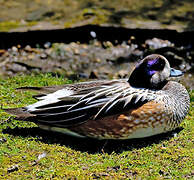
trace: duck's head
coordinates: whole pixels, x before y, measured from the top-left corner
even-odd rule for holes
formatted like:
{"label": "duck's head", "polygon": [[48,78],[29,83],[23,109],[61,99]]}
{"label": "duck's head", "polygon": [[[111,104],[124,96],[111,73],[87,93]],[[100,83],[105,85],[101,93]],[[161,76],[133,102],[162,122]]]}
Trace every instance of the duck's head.
{"label": "duck's head", "polygon": [[183,74],[180,70],[176,70],[172,68],[170,68],[170,65],[167,59],[163,56],[157,54],[154,54],[147,56],[142,60],[137,65],[131,75],[128,82],[129,82],[131,86],[141,88],[157,89],[161,89],[167,82],[169,77],[174,77],[183,75]]}

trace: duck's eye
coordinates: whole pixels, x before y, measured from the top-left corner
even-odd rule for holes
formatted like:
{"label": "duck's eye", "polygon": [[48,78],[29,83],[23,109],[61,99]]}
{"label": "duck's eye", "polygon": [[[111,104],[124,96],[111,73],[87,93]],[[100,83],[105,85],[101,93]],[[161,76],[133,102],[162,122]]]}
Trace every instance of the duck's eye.
{"label": "duck's eye", "polygon": [[149,69],[156,70],[162,70],[164,67],[165,63],[162,61],[157,61],[149,67],[151,68]]}

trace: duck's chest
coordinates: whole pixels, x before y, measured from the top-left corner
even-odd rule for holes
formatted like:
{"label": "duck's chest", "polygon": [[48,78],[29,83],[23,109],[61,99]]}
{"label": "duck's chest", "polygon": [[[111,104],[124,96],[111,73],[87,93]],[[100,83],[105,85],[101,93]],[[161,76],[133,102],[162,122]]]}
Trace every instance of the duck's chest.
{"label": "duck's chest", "polygon": [[85,123],[81,125],[74,127],[70,128],[71,131],[83,136],[91,137],[101,139],[126,139],[139,138],[146,137],[162,133],[167,131],[172,130],[172,128],[169,123],[172,117],[171,110],[166,111],[163,104],[154,102],[150,102],[145,104],[137,109],[132,110],[120,114],[109,116],[96,120],[89,120]]}

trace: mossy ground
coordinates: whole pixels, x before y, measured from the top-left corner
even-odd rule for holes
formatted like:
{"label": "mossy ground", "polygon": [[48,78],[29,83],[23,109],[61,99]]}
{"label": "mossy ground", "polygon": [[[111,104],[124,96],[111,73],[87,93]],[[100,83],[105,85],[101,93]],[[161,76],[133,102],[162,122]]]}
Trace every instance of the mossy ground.
{"label": "mossy ground", "polygon": [[[33,123],[14,120],[14,118],[0,110],[0,179],[90,179],[139,179],[139,177],[146,179],[193,179],[193,158],[194,150],[193,146],[194,124],[194,91],[190,92],[191,100],[191,108],[189,114],[181,125],[181,128],[173,132],[157,136],[144,139],[125,141],[100,141],[88,139],[79,139],[66,136],[41,130]],[[35,93],[27,92],[14,91],[15,88],[23,86],[40,86],[70,83],[68,80],[61,77],[53,77],[50,75],[33,75],[29,76],[19,76],[7,79],[0,79],[0,103],[4,108],[13,107],[20,107],[36,102],[31,96]],[[39,157],[46,152],[46,157],[41,158]]]}
{"label": "mossy ground", "polygon": [[[103,25],[101,24],[119,25],[129,27],[143,27],[152,28],[156,23],[150,24],[150,22],[155,21],[161,23],[156,27],[165,28],[172,28],[184,30],[184,29],[189,30],[193,29],[194,5],[194,1],[190,0],[178,1],[151,0],[147,1],[143,0],[122,0],[118,1],[106,0],[107,1],[97,0],[52,0],[43,1],[39,0],[11,0],[7,1],[3,0],[0,3],[1,10],[0,13],[0,31],[20,30],[37,29],[41,28],[43,22],[47,22],[42,29],[59,28],[78,26],[88,24],[92,24]],[[148,25],[146,27],[145,25],[147,21]]]}

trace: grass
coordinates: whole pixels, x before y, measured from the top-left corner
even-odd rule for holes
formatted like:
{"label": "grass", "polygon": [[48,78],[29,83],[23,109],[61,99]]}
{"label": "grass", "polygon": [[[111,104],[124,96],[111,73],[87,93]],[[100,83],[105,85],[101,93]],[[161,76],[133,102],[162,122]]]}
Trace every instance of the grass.
{"label": "grass", "polygon": [[5,32],[18,28],[25,27],[29,27],[34,26],[38,23],[34,21],[28,22],[27,22],[23,24],[21,22],[17,21],[3,21],[5,22],[0,22],[0,32]]}
{"label": "grass", "polygon": [[[121,141],[100,141],[88,139],[78,139],[60,134],[47,132],[39,129],[34,123],[18,121],[11,116],[0,110],[0,179],[78,179],[166,179],[192,179],[193,175],[193,156],[194,152],[193,147],[194,123],[194,91],[190,91],[191,101],[191,108],[189,114],[183,122],[178,130],[165,134],[144,139]],[[18,92],[13,89],[23,86],[40,86],[70,83],[68,80],[61,77],[53,77],[48,74],[44,75],[19,76],[7,79],[0,79],[0,103],[4,108],[11,107],[20,107],[36,102],[31,96],[35,93],[29,92]]]}
{"label": "grass", "polygon": [[9,30],[17,28],[19,26],[19,22],[13,21],[8,21],[6,22],[0,22],[0,31],[9,31]]}

